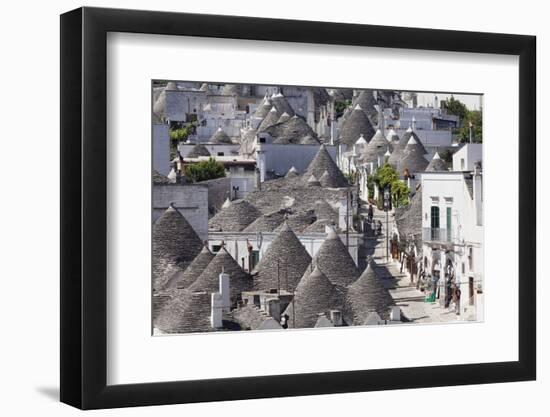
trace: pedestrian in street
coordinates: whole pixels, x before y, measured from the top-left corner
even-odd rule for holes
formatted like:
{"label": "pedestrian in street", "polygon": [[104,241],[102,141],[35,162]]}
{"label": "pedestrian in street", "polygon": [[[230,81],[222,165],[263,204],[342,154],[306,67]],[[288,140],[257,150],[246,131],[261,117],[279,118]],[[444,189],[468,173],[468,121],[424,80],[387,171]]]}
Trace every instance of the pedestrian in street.
{"label": "pedestrian in street", "polygon": [[460,303],[461,293],[460,286],[455,284],[454,289],[453,296],[453,300],[455,307],[455,311],[456,315],[460,315]]}
{"label": "pedestrian in street", "polygon": [[382,222],[379,220],[377,224],[377,235],[380,236],[382,235]]}
{"label": "pedestrian in street", "polygon": [[372,204],[369,204],[368,211],[368,217],[369,223],[372,223],[373,217],[373,208]]}

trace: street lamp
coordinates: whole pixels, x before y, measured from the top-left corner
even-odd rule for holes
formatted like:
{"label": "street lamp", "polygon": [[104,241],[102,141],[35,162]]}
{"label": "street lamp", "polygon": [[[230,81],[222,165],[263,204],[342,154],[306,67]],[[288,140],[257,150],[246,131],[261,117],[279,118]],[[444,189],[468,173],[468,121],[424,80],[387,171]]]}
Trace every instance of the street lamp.
{"label": "street lamp", "polygon": [[388,221],[388,214],[390,207],[390,193],[389,186],[386,186],[384,190],[384,196],[383,194],[384,202],[384,210],[386,213],[386,262],[389,262],[389,242]]}

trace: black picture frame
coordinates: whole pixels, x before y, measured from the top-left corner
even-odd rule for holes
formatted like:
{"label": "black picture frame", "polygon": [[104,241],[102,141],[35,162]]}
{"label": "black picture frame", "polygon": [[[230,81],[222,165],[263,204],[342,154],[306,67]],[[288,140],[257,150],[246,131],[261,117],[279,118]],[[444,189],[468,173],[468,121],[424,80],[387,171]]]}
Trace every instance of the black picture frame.
{"label": "black picture frame", "polygon": [[[88,409],[292,396],[534,380],[536,376],[536,46],[536,38],[532,36],[287,20],[84,7],[61,15],[61,358],[61,401],[79,408]],[[107,284],[107,179],[106,99],[107,93],[106,50],[108,32],[122,32],[294,42],[514,55],[519,56],[519,217],[519,361],[456,365],[249,377],[109,386],[106,382],[107,368]]]}

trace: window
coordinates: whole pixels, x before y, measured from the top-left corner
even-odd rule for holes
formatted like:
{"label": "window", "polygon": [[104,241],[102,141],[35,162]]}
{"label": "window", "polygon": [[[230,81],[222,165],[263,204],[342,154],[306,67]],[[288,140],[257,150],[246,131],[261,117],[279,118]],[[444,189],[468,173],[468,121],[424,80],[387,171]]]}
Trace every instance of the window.
{"label": "window", "polygon": [[447,207],[446,210],[446,224],[447,240],[449,241],[451,240],[452,232],[452,207]]}
{"label": "window", "polygon": [[222,246],[223,245],[213,245],[212,248],[212,252],[215,253],[219,252]]}
{"label": "window", "polygon": [[217,156],[224,156],[224,152],[217,152]]}
{"label": "window", "polygon": [[431,239],[435,240],[439,239],[440,217],[440,210],[438,206],[432,206],[431,209]]}
{"label": "window", "polygon": [[464,171],[465,169],[465,162],[464,158],[461,158],[460,162],[461,166],[461,170]]}
{"label": "window", "polygon": [[473,250],[472,246],[471,248],[470,246],[468,249],[468,259],[469,271],[473,271],[474,267]]}
{"label": "window", "polygon": [[266,141],[265,137],[260,137],[259,140],[260,143],[265,143]]}
{"label": "window", "polygon": [[252,250],[250,254],[250,261],[249,270],[252,271],[259,262],[259,251],[257,250]]}

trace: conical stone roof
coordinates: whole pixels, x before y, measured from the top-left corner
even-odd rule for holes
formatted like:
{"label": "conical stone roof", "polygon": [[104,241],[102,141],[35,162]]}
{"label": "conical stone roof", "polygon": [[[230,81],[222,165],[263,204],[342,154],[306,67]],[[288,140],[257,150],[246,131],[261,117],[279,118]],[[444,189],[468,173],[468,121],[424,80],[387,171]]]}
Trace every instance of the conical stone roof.
{"label": "conical stone roof", "polygon": [[284,112],[280,117],[277,122],[277,124],[285,123],[286,122],[291,119],[291,117],[288,113]]}
{"label": "conical stone roof", "polygon": [[197,158],[201,156],[211,156],[211,155],[207,148],[202,144],[199,143],[193,146],[193,147],[187,156],[189,158]]}
{"label": "conical stone roof", "polygon": [[377,101],[374,96],[372,90],[362,90],[357,97],[353,100],[353,105],[359,105],[361,108],[369,118],[372,123],[376,123],[378,116],[378,110],[373,106],[377,105]]}
{"label": "conical stone roof", "polygon": [[369,312],[376,312],[383,318],[388,318],[388,313],[389,307],[393,305],[393,300],[390,294],[377,275],[372,260],[358,279],[348,287],[347,296],[347,305],[349,309],[349,317],[354,325],[362,325]]}
{"label": "conical stone roof", "polygon": [[307,271],[298,283],[293,301],[288,306],[283,314],[289,315],[289,327],[298,328],[310,328],[314,327],[317,321],[319,313],[324,313],[334,309],[342,309],[344,301],[340,292],[336,287],[317,266],[313,271]]}
{"label": "conical stone roof", "polygon": [[338,188],[339,184],[336,178],[332,176],[325,169],[325,171],[319,180],[321,186],[329,188]]}
{"label": "conical stone roof", "polygon": [[366,138],[371,138],[375,133],[373,126],[365,113],[359,105],[356,105],[355,107],[348,117],[344,121],[340,131],[340,143],[351,148],[355,143],[357,139],[362,135]]}
{"label": "conical stone roof", "polygon": [[320,181],[312,174],[308,179],[307,181],[307,185],[309,186],[316,187],[320,187],[321,185]]}
{"label": "conical stone roof", "polygon": [[300,140],[305,136],[317,137],[315,133],[312,129],[302,118],[296,115],[289,118],[285,121],[281,123],[280,120],[275,124],[269,127],[265,128],[265,132],[269,133],[273,138],[284,138],[290,143],[300,143]]}
{"label": "conical stone roof", "polygon": [[314,212],[317,219],[326,219],[334,221],[338,220],[338,212],[325,200],[317,200],[314,204]]}
{"label": "conical stone roof", "polygon": [[288,170],[288,171],[285,176],[285,178],[292,178],[300,175],[297,169],[293,166]]}
{"label": "conical stone roof", "polygon": [[206,268],[214,256],[205,244],[202,250],[185,270],[185,271],[177,276],[176,287],[179,288],[186,288],[196,281],[199,276]]}
{"label": "conical stone roof", "polygon": [[192,227],[180,212],[172,204],[153,225],[152,240],[153,288],[160,291],[166,283],[166,278],[165,273],[170,267],[177,266],[182,269],[186,268],[200,252],[203,246],[201,241],[197,234]]}
{"label": "conical stone roof", "polygon": [[167,333],[179,333],[202,332],[213,331],[210,323],[211,301],[211,295],[206,292],[192,292],[185,290],[173,290],[173,295],[160,310],[158,314],[153,319],[153,324],[155,328]]}
{"label": "conical stone roof", "polygon": [[272,232],[283,223],[287,214],[287,210],[283,209],[279,209],[270,213],[265,214],[258,218],[244,229],[243,232],[249,233],[262,232]]}
{"label": "conical stone roof", "polygon": [[273,105],[270,100],[266,97],[261,103],[258,107],[253,116],[254,118],[263,119],[267,116]]}
{"label": "conical stone roof", "polygon": [[195,281],[194,283],[189,286],[188,290],[194,292],[203,291],[210,293],[219,292],[219,275],[223,272],[229,275],[231,302],[233,306],[241,297],[242,291],[248,291],[252,289],[252,280],[249,274],[246,273],[237,262],[223,246]]}
{"label": "conical stone roof", "polygon": [[229,136],[225,133],[221,127],[219,127],[210,139],[210,142],[218,144],[232,144],[232,142]]}
{"label": "conical stone roof", "polygon": [[306,249],[286,222],[285,222],[280,231],[270,245],[253,272],[254,285],[257,290],[267,290],[275,288],[280,288],[289,291],[294,291],[298,283],[311,262],[311,258]]}
{"label": "conical stone roof", "polygon": [[448,171],[447,165],[446,165],[445,161],[441,159],[438,153],[439,152],[436,152],[426,168],[425,171]]}
{"label": "conical stone roof", "polygon": [[317,178],[319,178],[327,171],[330,176],[332,181],[340,187],[345,187],[349,185],[347,180],[330,155],[324,145],[321,145],[316,155],[309,165],[304,175],[306,181],[313,175]]}
{"label": "conical stone roof", "polygon": [[240,232],[255,220],[262,215],[258,209],[246,200],[235,200],[223,205],[220,211],[213,217],[209,221],[209,229],[211,230],[233,232]]}
{"label": "conical stone roof", "polygon": [[277,124],[278,120],[281,115],[282,114],[278,112],[276,107],[274,105],[262,121],[258,127],[257,131],[259,132],[263,132],[264,131],[268,128],[276,124]]}
{"label": "conical stone roof", "polygon": [[411,174],[421,172],[425,170],[428,165],[428,161],[424,158],[424,154],[422,146],[416,140],[412,135],[408,143],[403,151],[403,153],[397,165],[397,171],[399,175],[403,175],[406,169]]}
{"label": "conical stone roof", "polygon": [[312,263],[322,271],[333,284],[340,286],[346,286],[354,282],[360,275],[359,271],[353,259],[344,244],[336,233],[332,227],[327,237],[315,255]]}
{"label": "conical stone roof", "polygon": [[364,162],[371,162],[376,163],[379,156],[384,156],[390,147],[391,146],[380,130],[377,130],[376,134],[374,135],[365,148],[361,156],[361,160]]}
{"label": "conical stone roof", "polygon": [[[316,221],[316,217],[313,210],[303,210],[287,215],[286,223],[293,231],[298,232],[302,232],[310,225]],[[282,231],[286,224],[282,224],[275,229],[276,232]]]}
{"label": "conical stone roof", "polygon": [[424,155],[428,153],[417,134],[413,131],[413,129],[409,127],[403,135],[402,137],[399,141],[399,145],[404,149],[409,142],[411,137],[414,137],[415,141],[418,143]]}
{"label": "conical stone roof", "polygon": [[293,109],[284,96],[280,93],[279,93],[277,94],[276,94],[271,97],[271,101],[276,108],[279,113],[282,114],[286,112],[288,115],[292,116],[296,115]]}

